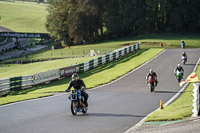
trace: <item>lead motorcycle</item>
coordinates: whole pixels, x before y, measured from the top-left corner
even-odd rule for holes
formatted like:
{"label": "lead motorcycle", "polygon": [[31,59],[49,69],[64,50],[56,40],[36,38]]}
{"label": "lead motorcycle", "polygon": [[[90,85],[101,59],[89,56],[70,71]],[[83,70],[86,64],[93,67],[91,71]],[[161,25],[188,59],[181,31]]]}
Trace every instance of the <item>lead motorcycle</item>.
{"label": "lead motorcycle", "polygon": [[152,92],[155,90],[155,82],[156,82],[155,78],[152,77],[154,76],[149,76],[148,79],[148,85],[151,93]]}
{"label": "lead motorcycle", "polygon": [[77,90],[73,89],[69,92],[71,93],[69,97],[69,98],[71,101],[71,112],[73,115],[77,115],[78,112],[87,113],[88,107],[86,107],[84,100],[85,102],[85,100],[83,96],[82,97],[82,93],[81,90]]}

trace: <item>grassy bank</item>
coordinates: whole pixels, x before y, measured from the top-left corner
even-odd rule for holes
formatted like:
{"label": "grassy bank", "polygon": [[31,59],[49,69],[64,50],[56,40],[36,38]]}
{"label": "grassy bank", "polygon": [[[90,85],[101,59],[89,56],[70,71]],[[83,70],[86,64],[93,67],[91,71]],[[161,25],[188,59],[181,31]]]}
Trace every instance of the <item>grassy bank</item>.
{"label": "grassy bank", "polygon": [[29,75],[37,73],[42,72],[59,68],[70,66],[76,64],[82,63],[98,57],[81,57],[79,58],[70,58],[57,60],[49,61],[40,62],[25,64],[14,64],[4,65],[7,67],[1,67],[0,70],[1,75],[0,78],[1,79],[20,76],[27,75]]}
{"label": "grassy bank", "polygon": [[[194,86],[193,88],[193,83],[190,83],[189,85],[180,97],[174,102],[166,107],[162,110],[157,111],[150,115],[146,120],[146,122],[153,121],[168,121],[182,119],[189,117],[193,114],[192,112],[193,108],[192,103],[193,105],[192,99],[193,101],[193,92]],[[200,77],[200,64],[199,66],[196,72],[197,72],[198,77]]]}
{"label": "grassy bank", "polygon": [[[129,72],[137,67],[141,65],[155,56],[160,53],[164,49],[142,49],[137,52],[129,55],[125,57],[108,64],[102,66],[88,72],[81,74],[80,73],[80,77],[86,82],[87,88],[90,88],[98,86],[103,84],[108,83]],[[28,89],[12,93],[6,97],[4,97],[0,98],[0,105],[11,103],[19,101],[31,99],[48,96],[53,95],[54,92],[63,92],[66,88],[71,78],[67,78],[57,81],[53,82],[49,84],[35,87]]]}
{"label": "grassy bank", "polygon": [[144,34],[133,37],[128,37],[130,38],[123,39],[123,41],[139,42],[141,42],[141,47],[145,48],[152,47],[160,47],[160,43],[163,43],[164,48],[181,48],[181,40],[184,40],[186,44],[186,48],[199,48],[200,46],[200,34],[166,34],[168,33],[164,34],[165,33],[160,34],[152,33],[147,33],[149,34]]}
{"label": "grassy bank", "polygon": [[44,24],[46,20],[46,18],[45,16],[47,15],[46,6],[44,5],[28,2],[22,2],[16,1],[14,2],[0,1],[0,17],[1,15],[0,26],[1,26],[5,27],[17,32],[31,32],[42,33],[47,32]]}

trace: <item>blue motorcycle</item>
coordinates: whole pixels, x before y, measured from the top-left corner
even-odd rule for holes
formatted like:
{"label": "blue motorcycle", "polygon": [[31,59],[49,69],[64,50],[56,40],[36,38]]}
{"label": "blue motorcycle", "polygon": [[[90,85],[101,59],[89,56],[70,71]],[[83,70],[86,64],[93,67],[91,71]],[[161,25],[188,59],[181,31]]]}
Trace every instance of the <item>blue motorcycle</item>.
{"label": "blue motorcycle", "polygon": [[86,106],[84,102],[85,100],[83,96],[82,97],[82,92],[79,90],[72,89],[71,92],[70,96],[69,97],[70,101],[71,99],[71,112],[73,115],[77,115],[77,112],[87,113],[88,108]]}
{"label": "blue motorcycle", "polygon": [[186,56],[182,56],[181,58],[183,66],[184,64],[185,66],[185,64],[187,61],[187,57]]}

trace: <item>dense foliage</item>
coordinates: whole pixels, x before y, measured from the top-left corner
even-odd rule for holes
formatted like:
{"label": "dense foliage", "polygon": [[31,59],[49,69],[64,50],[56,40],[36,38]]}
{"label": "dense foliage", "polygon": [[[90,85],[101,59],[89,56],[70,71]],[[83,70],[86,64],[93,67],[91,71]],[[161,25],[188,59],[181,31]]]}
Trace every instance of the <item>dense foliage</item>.
{"label": "dense foliage", "polygon": [[64,44],[68,44],[71,42],[78,44],[85,42],[93,42],[101,39],[108,38],[121,37],[127,35],[140,34],[146,32],[174,32],[178,33],[199,32],[200,30],[200,0],[106,0],[48,0],[49,4],[48,9],[49,14],[47,17],[46,27],[53,37],[64,42]]}

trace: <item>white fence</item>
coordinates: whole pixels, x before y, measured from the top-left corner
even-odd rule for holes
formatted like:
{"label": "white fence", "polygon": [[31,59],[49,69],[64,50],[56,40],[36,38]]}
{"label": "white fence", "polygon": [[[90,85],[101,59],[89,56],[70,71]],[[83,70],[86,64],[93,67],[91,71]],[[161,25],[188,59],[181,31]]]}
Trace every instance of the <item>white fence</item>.
{"label": "white fence", "polygon": [[193,105],[194,109],[192,110],[193,114],[192,117],[197,117],[198,116],[199,108],[199,83],[194,83],[193,86],[194,86],[193,93],[194,91],[193,95],[194,97],[193,101]]}

